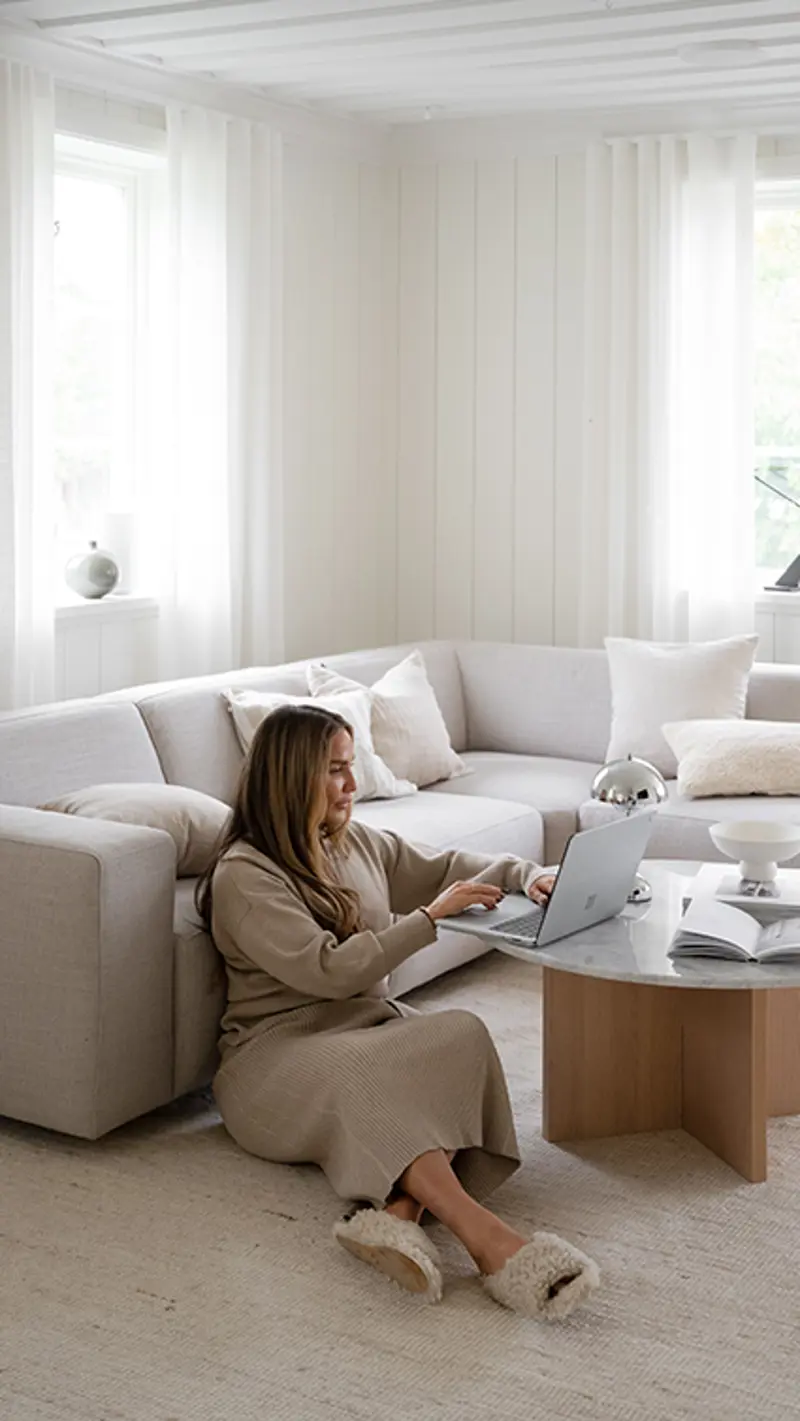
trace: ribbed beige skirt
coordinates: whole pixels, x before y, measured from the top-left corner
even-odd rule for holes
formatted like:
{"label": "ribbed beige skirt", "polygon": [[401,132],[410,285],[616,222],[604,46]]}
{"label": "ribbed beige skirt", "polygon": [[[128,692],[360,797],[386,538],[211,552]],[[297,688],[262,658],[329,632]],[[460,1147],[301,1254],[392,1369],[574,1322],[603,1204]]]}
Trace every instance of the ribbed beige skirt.
{"label": "ribbed beige skirt", "polygon": [[479,1018],[461,1009],[422,1014],[384,1000],[361,998],[308,1005],[266,1023],[253,1037],[228,1052],[214,1080],[214,1093],[227,1130],[246,1151],[275,1162],[319,1164],[340,1197],[382,1205],[407,1167],[422,1154],[436,1149],[457,1152],[454,1167],[466,1189],[477,1199],[485,1198],[518,1168],[519,1153],[505,1077],[490,1034]]}

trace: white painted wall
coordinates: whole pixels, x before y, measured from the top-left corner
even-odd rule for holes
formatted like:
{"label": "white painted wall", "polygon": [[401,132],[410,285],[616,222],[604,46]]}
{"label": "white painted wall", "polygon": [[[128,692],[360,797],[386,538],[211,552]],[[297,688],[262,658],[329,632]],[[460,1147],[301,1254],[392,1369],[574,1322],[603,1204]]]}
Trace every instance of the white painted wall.
{"label": "white painted wall", "polygon": [[457,158],[397,165],[387,197],[389,220],[398,237],[386,279],[396,298],[390,315],[396,347],[395,365],[387,373],[394,399],[398,441],[394,494],[397,507],[397,631],[400,638],[454,636],[569,644],[577,641],[574,515],[581,434],[577,423],[583,362],[583,158],[578,154],[493,157],[478,161]]}

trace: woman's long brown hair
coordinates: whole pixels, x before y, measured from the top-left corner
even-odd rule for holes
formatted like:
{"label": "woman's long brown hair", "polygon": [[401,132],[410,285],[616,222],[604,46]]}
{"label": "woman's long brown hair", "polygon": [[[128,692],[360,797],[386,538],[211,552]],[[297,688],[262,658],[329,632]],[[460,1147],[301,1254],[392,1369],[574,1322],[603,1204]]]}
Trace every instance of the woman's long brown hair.
{"label": "woman's long brown hair", "polygon": [[360,928],[360,904],[356,892],[337,883],[332,872],[330,851],[341,847],[346,830],[324,837],[325,787],[332,739],[343,729],[353,736],[352,728],[342,716],[323,708],[311,706],[281,706],[267,715],[255,733],[238,782],[231,819],[209,865],[197,884],[195,898],[197,910],[210,933],[211,926],[214,871],[232,845],[241,841],[260,852],[291,876],[315,920],[342,941]]}

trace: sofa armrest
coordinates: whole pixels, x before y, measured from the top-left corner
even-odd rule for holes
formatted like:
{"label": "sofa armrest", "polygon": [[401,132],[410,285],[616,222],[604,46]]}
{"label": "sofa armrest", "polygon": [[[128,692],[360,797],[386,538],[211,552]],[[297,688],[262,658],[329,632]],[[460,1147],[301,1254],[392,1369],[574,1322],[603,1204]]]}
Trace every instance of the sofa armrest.
{"label": "sofa armrest", "polygon": [[91,1139],[172,1099],[173,1055],[172,992],[173,968],[173,915],[176,853],[172,838],[162,831],[25,808],[0,807],[0,1114]]}

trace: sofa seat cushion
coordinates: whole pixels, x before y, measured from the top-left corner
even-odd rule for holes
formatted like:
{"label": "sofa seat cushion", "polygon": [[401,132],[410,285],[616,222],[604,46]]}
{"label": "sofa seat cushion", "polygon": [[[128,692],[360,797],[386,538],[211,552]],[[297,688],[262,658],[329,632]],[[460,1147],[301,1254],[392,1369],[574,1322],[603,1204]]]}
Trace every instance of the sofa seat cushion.
{"label": "sofa seat cushion", "polygon": [[571,759],[483,751],[465,753],[463,758],[470,772],[466,776],[435,786],[435,793],[464,796],[477,795],[523,803],[536,808],[544,820],[544,863],[553,864],[559,861],[568,837],[576,829],[579,806],[589,797],[591,783],[600,765]]}
{"label": "sofa seat cushion", "polygon": [[437,940],[425,947],[402,963],[384,981],[380,995],[392,998],[400,998],[440,976],[494,950],[492,942],[484,938],[460,933],[440,927]]}
{"label": "sofa seat cushion", "polygon": [[[707,861],[725,861],[725,856],[714,845],[708,832],[709,826],[719,821],[741,819],[763,819],[800,824],[800,803],[797,797],[755,796],[688,799],[678,794],[676,781],[668,781],[668,798],[656,812],[646,857]],[[589,800],[581,806],[579,820],[582,829],[605,821],[616,813],[610,806]],[[800,867],[800,855],[790,862],[793,867]]]}
{"label": "sofa seat cushion", "polygon": [[208,1084],[217,1069],[220,1022],[225,1010],[227,985],[223,958],[202,926],[194,906],[194,891],[197,880],[185,878],[177,881],[175,902],[173,952],[174,1097]]}
{"label": "sofa seat cushion", "polygon": [[459,848],[471,852],[495,855],[510,853],[542,863],[543,843],[543,822],[538,810],[526,804],[476,795],[451,798],[427,788],[412,797],[390,801],[363,801],[354,806],[353,818],[379,829],[390,829],[404,839],[436,849]]}

